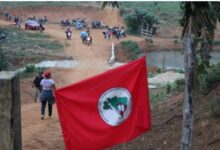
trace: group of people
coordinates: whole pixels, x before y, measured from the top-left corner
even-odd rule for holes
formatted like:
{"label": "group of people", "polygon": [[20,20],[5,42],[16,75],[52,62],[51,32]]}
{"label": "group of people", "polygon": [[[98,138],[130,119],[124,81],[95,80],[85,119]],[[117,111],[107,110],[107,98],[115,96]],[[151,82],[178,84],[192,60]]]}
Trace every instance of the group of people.
{"label": "group of people", "polygon": [[35,97],[35,102],[37,102],[38,98],[40,98],[41,104],[41,119],[43,120],[45,116],[45,111],[47,103],[48,103],[48,113],[49,119],[52,115],[52,107],[55,102],[54,93],[55,87],[55,83],[53,79],[51,79],[51,73],[48,71],[44,72],[39,72],[37,76],[35,78],[33,82],[33,88],[34,86],[36,90]]}
{"label": "group of people", "polygon": [[114,36],[119,40],[121,38],[126,37],[125,28],[124,26],[120,27],[109,27],[107,26],[105,30],[104,29],[103,34],[105,39],[109,39],[113,37]]}

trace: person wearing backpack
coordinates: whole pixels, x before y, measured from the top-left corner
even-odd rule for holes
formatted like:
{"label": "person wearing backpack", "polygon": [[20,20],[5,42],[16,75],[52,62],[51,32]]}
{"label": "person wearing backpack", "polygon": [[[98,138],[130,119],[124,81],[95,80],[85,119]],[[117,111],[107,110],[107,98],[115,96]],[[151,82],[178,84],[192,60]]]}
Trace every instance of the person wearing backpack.
{"label": "person wearing backpack", "polygon": [[33,82],[33,83],[32,87],[35,87],[36,90],[35,95],[35,99],[34,97],[35,104],[37,101],[39,97],[40,99],[40,95],[42,90],[40,84],[40,83],[43,78],[43,72],[41,71],[42,72],[38,72],[38,74],[35,78]]}

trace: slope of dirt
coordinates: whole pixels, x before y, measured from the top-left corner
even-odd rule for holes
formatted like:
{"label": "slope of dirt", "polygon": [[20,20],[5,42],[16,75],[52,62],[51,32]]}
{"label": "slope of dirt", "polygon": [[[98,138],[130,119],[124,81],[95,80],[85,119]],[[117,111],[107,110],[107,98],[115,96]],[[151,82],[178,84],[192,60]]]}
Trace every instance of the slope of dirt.
{"label": "slope of dirt", "polygon": [[[126,144],[122,144],[111,149],[113,150],[118,150],[125,149],[132,150],[136,149],[141,150],[176,150],[180,149],[180,144],[182,123],[182,114],[183,96],[183,92],[173,97],[169,98],[165,101],[151,107],[152,127],[151,131],[145,133],[136,139]],[[220,122],[220,117],[216,118],[211,117],[210,112],[210,104],[212,100],[220,96],[220,83],[218,83],[216,87],[206,96],[202,95],[199,96],[197,101],[195,101],[195,115],[193,131],[193,136],[192,149],[199,150],[218,150],[220,145],[220,130],[219,126]]]}
{"label": "slope of dirt", "polygon": [[[73,30],[73,38],[69,41],[65,40],[64,28],[57,24],[60,20],[68,18],[70,19],[80,17],[85,18],[89,21],[95,19],[99,19],[110,25],[122,25],[124,20],[118,15],[118,11],[113,11],[109,9],[102,11],[96,8],[90,7],[85,8],[63,7],[29,7],[27,8],[12,9],[8,10],[16,14],[21,15],[25,18],[32,16],[41,17],[45,15],[49,18],[49,22],[46,26],[46,34],[50,34],[54,38],[69,45],[65,49],[65,56],[71,56],[80,63],[78,68],[72,69],[62,69],[50,68],[52,73],[52,77],[55,81],[58,88],[74,83],[102,72],[108,69],[107,61],[110,56],[110,47],[113,41],[116,45],[119,41],[115,39],[108,40],[104,40],[101,30],[90,30],[93,37],[93,44],[90,46],[83,45],[79,37],[80,31]],[[28,79],[21,80],[21,98],[22,104],[21,108],[22,114],[22,134],[23,150],[29,150],[33,149],[38,150],[63,150],[65,149],[59,121],[56,108],[56,103],[53,107],[53,117],[50,119],[40,120],[40,103],[34,103],[34,90],[32,86],[33,77]],[[154,150],[159,149],[175,150],[179,148],[180,135],[181,131],[182,107],[183,93],[171,98],[167,101],[151,107],[152,117],[152,130],[129,143],[125,145],[120,145],[111,149],[127,149],[132,150],[137,149],[141,150],[150,149]],[[219,120],[215,120],[209,119],[205,105],[197,104],[197,114],[194,138],[195,142],[193,143],[194,149],[216,149],[220,146],[218,141],[219,137]],[[128,39],[136,41],[144,48],[155,49],[169,49],[176,48],[171,37],[176,33],[167,30],[168,40],[160,35],[166,31],[161,30],[156,37],[153,44],[146,44],[143,38],[131,36],[121,40],[128,40]],[[219,96],[220,85],[208,96],[200,100],[205,102],[214,96]],[[0,25],[8,25],[8,22],[0,21]],[[217,142],[211,143],[217,139]],[[154,48],[149,48],[151,46]]]}

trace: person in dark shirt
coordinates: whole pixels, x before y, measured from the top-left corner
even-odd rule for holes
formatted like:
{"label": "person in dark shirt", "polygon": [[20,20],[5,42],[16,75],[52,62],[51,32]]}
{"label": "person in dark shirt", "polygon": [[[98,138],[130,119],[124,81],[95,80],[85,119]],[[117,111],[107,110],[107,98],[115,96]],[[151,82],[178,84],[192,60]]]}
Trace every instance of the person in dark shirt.
{"label": "person in dark shirt", "polygon": [[35,78],[33,82],[33,86],[31,87],[35,87],[36,91],[35,96],[35,100],[34,98],[35,104],[40,96],[42,90],[41,87],[40,83],[43,78],[44,80],[43,73],[44,72],[38,72],[38,74]]}

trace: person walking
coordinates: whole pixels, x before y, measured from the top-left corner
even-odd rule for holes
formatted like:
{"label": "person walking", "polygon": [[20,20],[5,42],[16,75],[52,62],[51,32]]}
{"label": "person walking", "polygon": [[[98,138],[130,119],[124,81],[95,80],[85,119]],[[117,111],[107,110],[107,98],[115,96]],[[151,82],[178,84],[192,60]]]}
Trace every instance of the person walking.
{"label": "person walking", "polygon": [[43,121],[45,114],[46,105],[48,102],[48,116],[51,117],[52,115],[52,106],[55,102],[54,95],[53,91],[55,90],[55,84],[54,80],[51,79],[51,73],[47,71],[47,72],[44,73],[45,79],[41,80],[40,84],[42,88],[41,101],[41,118]]}
{"label": "person walking", "polygon": [[41,89],[40,83],[43,78],[43,72],[41,71],[39,72],[38,73],[38,74],[35,78],[33,82],[32,88],[33,87],[35,87],[36,91],[35,92],[35,97],[34,100],[36,104],[37,101],[39,96],[40,99]]}

